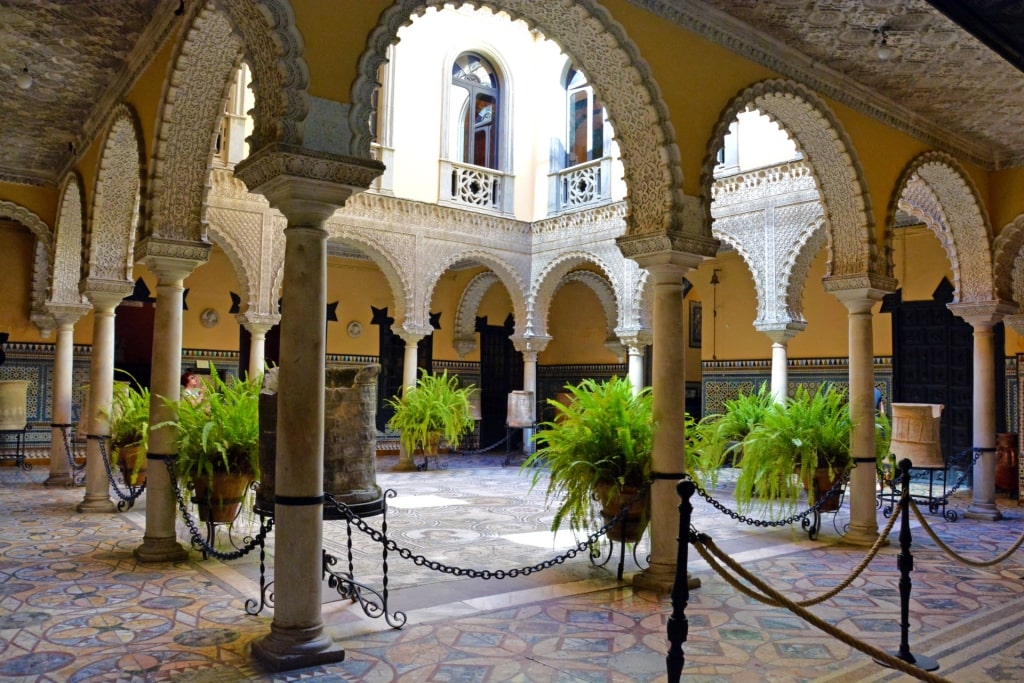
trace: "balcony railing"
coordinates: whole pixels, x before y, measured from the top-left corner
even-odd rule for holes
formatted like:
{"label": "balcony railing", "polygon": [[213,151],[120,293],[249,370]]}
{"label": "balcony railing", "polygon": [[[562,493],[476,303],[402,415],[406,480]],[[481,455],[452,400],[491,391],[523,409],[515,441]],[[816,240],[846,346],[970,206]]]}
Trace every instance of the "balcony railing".
{"label": "balcony railing", "polygon": [[549,211],[553,213],[590,206],[610,199],[611,157],[603,158],[578,164],[550,175],[549,190]]}
{"label": "balcony railing", "polygon": [[494,212],[509,215],[513,214],[513,177],[500,171],[463,163],[441,160],[441,176],[440,203],[445,204]]}

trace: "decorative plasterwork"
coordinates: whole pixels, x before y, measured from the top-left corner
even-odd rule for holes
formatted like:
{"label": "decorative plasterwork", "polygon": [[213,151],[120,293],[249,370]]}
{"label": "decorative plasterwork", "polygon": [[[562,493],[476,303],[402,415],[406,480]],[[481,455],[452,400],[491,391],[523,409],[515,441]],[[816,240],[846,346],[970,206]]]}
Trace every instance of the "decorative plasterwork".
{"label": "decorative plasterwork", "polygon": [[[606,347],[618,354],[623,350],[615,333],[615,329],[618,321],[617,293],[608,280],[596,273],[591,271],[580,270],[568,273],[561,279],[549,300],[554,299],[560,289],[568,284],[577,283],[587,286],[597,297],[605,314],[606,328]],[[545,311],[543,318],[546,322],[548,311]]]}
{"label": "decorative plasterwork", "polygon": [[[929,152],[914,159],[904,170],[896,187],[896,207],[922,221],[936,236],[943,245],[953,270],[955,290],[954,303],[984,302],[993,300],[995,296],[991,239],[992,231],[985,213],[982,209],[977,189],[957,161],[945,153]],[[894,208],[890,205],[890,219],[894,214]],[[891,229],[887,238],[887,242],[891,240]]]}
{"label": "decorative plasterwork", "polygon": [[1024,304],[1024,257],[1024,213],[1016,217],[1000,231],[993,244],[993,258],[995,277],[995,293],[999,300],[1016,302],[1019,306]]}
{"label": "decorative plasterwork", "polygon": [[461,359],[476,349],[477,343],[475,323],[480,304],[484,296],[491,287],[501,282],[495,273],[487,271],[473,277],[464,289],[457,306],[453,335],[455,348]]}
{"label": "decorative plasterwork", "polygon": [[396,235],[381,231],[374,231],[355,229],[338,220],[332,219],[327,222],[328,236],[328,254],[331,244],[342,244],[356,249],[366,255],[379,267],[390,287],[394,305],[390,312],[395,320],[395,328],[409,326],[408,332],[425,329],[429,332],[431,328],[429,318],[410,320],[407,315],[413,306],[416,288],[409,276],[413,272],[414,264],[410,262],[409,257],[416,253],[416,238],[411,235]]}
{"label": "decorative plasterwork", "polygon": [[125,105],[120,105],[118,115],[114,120],[104,142],[89,223],[84,241],[86,250],[83,256],[83,277],[111,280],[130,280],[133,247],[142,169],[141,135],[134,112]]}
{"label": "decorative plasterwork", "polygon": [[[600,299],[602,294],[609,291],[613,292],[611,302],[601,300],[607,316],[610,307],[611,316],[607,323],[608,332],[607,336],[613,336],[613,330],[618,320],[618,312],[614,300],[614,293],[619,291],[619,287],[609,265],[594,254],[583,251],[574,251],[562,254],[548,263],[534,276],[531,290],[527,305],[532,321],[530,333],[543,336],[548,335],[547,318],[555,295],[572,272],[584,265],[593,265],[600,269],[604,277],[591,273],[589,278],[585,275],[578,275],[573,281],[581,282],[591,287]],[[592,279],[600,280],[605,284],[602,289]]]}
{"label": "decorative plasterwork", "polygon": [[841,276],[860,273],[881,273],[884,266],[877,257],[870,201],[861,167],[851,142],[835,115],[817,95],[797,82],[767,79],[740,92],[725,108],[711,136],[711,144],[703,164],[702,181],[706,198],[712,196],[713,170],[717,163],[717,156],[731,124],[742,111],[756,110],[769,117],[788,133],[812,170],[821,196],[829,239],[829,258],[825,276]]}
{"label": "decorative plasterwork", "polygon": [[227,18],[209,3],[196,16],[178,46],[170,77],[166,81],[159,127],[153,152],[149,197],[145,209],[148,215],[142,226],[146,234],[171,239],[198,241],[205,238],[204,209],[208,187],[206,180],[213,161],[216,138],[231,84],[231,77],[240,60],[242,47]]}
{"label": "decorative plasterwork", "polygon": [[0,218],[11,219],[26,227],[35,237],[32,281],[31,306],[30,314],[45,314],[43,306],[47,298],[49,290],[50,270],[52,247],[52,240],[50,228],[38,215],[19,205],[11,202],[0,200]]}
{"label": "decorative plasterwork", "polygon": [[[472,3],[508,13],[514,19],[520,19],[559,45],[577,67],[586,73],[609,113],[609,118],[614,124],[624,166],[630,209],[628,234],[644,234],[695,229],[699,231],[707,226],[684,225],[682,182],[678,150],[667,107],[637,47],[607,11],[593,0],[580,0],[570,3],[527,0],[501,0]],[[358,76],[353,86],[350,126],[353,131],[352,154],[369,157],[371,103],[379,66],[385,61],[387,47],[396,40],[399,28],[429,7],[442,7],[447,0],[400,0],[383,13],[360,60]]]}
{"label": "decorative plasterwork", "polygon": [[72,173],[66,179],[62,190],[56,223],[55,245],[53,259],[52,276],[49,301],[56,304],[80,304],[83,300],[78,288],[78,284],[81,277],[82,237],[84,214],[83,188],[77,175]]}

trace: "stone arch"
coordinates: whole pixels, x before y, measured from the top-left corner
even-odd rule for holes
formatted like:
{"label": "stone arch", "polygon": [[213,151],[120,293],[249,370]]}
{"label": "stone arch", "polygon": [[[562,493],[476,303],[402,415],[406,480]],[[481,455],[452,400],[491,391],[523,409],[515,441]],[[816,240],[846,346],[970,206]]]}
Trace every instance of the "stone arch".
{"label": "stone arch", "polygon": [[1019,307],[1024,301],[1024,266],[1020,265],[1022,251],[1024,251],[1024,213],[1016,217],[1000,231],[993,244],[993,261],[994,267],[996,296],[1003,301],[1014,301]]}
{"label": "stone arch", "polygon": [[150,190],[147,206],[148,215],[144,225],[145,234],[163,238],[197,241],[206,239],[206,203],[211,183],[210,176],[216,138],[234,70],[241,62],[242,46],[227,17],[208,2],[197,14],[179,44],[163,97],[160,125],[154,144]]}
{"label": "stone arch", "polygon": [[[685,202],[676,136],[658,86],[635,44],[609,13],[594,0],[579,0],[573,3],[539,2],[532,0],[484,0],[473,4],[508,13],[513,19],[520,19],[558,44],[574,63],[586,73],[614,122],[624,170],[629,208],[627,234],[648,234],[685,229],[683,218]],[[352,156],[370,157],[369,119],[373,111],[372,94],[376,85],[378,67],[386,61],[386,49],[395,41],[399,28],[408,22],[411,16],[423,13],[427,8],[443,6],[448,0],[399,0],[383,13],[361,57],[352,92],[349,124],[353,134],[350,147]]]}
{"label": "stone arch", "polygon": [[[243,312],[258,313],[268,313],[272,311],[258,311],[258,305],[259,298],[258,285],[259,274],[258,264],[252,264],[250,259],[246,258],[244,249],[240,247],[236,240],[238,233],[217,220],[211,220],[208,225],[208,234],[211,241],[223,250],[233,268],[245,295]],[[223,212],[227,214],[239,214],[242,212]],[[257,272],[250,272],[255,265]]]}
{"label": "stone arch", "polygon": [[443,274],[456,263],[474,262],[490,269],[507,290],[512,302],[516,336],[525,336],[534,334],[528,316],[526,301],[526,287],[523,276],[513,266],[492,253],[480,250],[451,253],[436,260],[436,265],[419,281],[423,284],[422,299],[414,301],[406,316],[415,324],[426,326],[429,320],[429,308],[434,289]]}
{"label": "stone arch", "polygon": [[800,237],[787,254],[783,262],[777,289],[779,311],[786,319],[772,322],[803,322],[802,303],[803,292],[810,268],[817,253],[828,241],[823,219],[819,216],[804,230],[800,232]]}
{"label": "stone arch", "polygon": [[134,110],[123,104],[118,106],[104,139],[91,209],[84,242],[85,248],[82,261],[83,277],[117,281],[130,281],[133,261],[132,251],[138,219],[138,206],[143,174],[143,156],[141,130]]}
{"label": "stone arch", "polygon": [[[571,271],[563,276],[556,286],[551,298],[551,300],[564,285],[572,283],[579,283],[588,287],[597,297],[605,314],[606,328],[606,345],[617,342],[615,331],[619,316],[618,298],[615,290],[609,281],[593,271]],[[543,315],[546,329],[547,310]]]}
{"label": "stone arch", "polygon": [[[889,207],[888,226],[894,226],[897,208],[921,220],[941,242],[951,265],[954,277],[954,303],[993,301],[999,288],[1004,292],[1012,291],[1010,280],[1013,271],[1006,273],[1004,281],[998,285],[993,280],[992,230],[976,187],[962,167],[953,157],[941,152],[927,152],[913,159],[901,174]],[[892,229],[887,226],[886,245],[892,244]]]}
{"label": "stone arch", "polygon": [[762,320],[768,317],[769,302],[767,300],[768,292],[773,291],[769,283],[765,283],[765,268],[763,268],[757,255],[752,253],[748,249],[749,245],[741,240],[730,231],[715,232],[715,236],[723,243],[734,249],[743,261],[751,275],[754,282],[757,299],[757,313],[756,320]]}
{"label": "stone arch", "polygon": [[83,208],[85,203],[81,178],[75,173],[70,173],[65,180],[61,189],[56,222],[49,300],[55,303],[84,303],[78,285],[81,275],[84,214]]}
{"label": "stone arch", "polygon": [[37,214],[16,203],[0,200],[0,218],[9,219],[19,223],[27,228],[35,238],[31,292],[30,311],[34,317],[45,313],[43,306],[48,296],[48,287],[50,280],[50,269],[52,249],[52,241],[50,228]]}
{"label": "stone arch", "polygon": [[485,271],[475,276],[466,286],[458,303],[456,310],[453,338],[455,347],[460,357],[464,357],[476,348],[477,344],[476,335],[476,315],[483,297],[492,286],[500,283],[500,278],[492,271]]}
{"label": "stone arch", "polygon": [[379,232],[348,230],[342,226],[329,223],[329,243],[339,243],[354,247],[368,256],[371,261],[381,270],[391,290],[394,306],[389,311],[397,327],[404,323],[414,300],[414,286],[388,247],[388,236]]}
{"label": "stone arch", "polygon": [[[610,329],[615,327],[620,308],[617,294],[619,290],[618,282],[608,265],[590,253],[582,252],[571,252],[563,255],[549,263],[538,275],[527,303],[528,314],[531,315],[535,335],[548,336],[548,317],[554,295],[563,284],[566,277],[575,269],[584,264],[592,264],[598,267],[604,275],[604,279],[612,293],[611,306],[613,310]],[[593,289],[600,299],[601,291]],[[607,309],[608,304],[602,300],[602,305]],[[588,285],[593,283],[586,281]]]}
{"label": "stone arch", "polygon": [[820,97],[801,84],[789,80],[773,79],[757,83],[741,91],[725,107],[714,129],[702,169],[702,183],[706,217],[710,224],[710,199],[714,182],[713,171],[730,125],[740,112],[756,109],[777,123],[789,133],[809,164],[823,205],[829,250],[826,277],[872,273],[887,274],[887,264],[880,261],[875,242],[873,214],[862,167],[856,155],[851,141],[836,116]]}

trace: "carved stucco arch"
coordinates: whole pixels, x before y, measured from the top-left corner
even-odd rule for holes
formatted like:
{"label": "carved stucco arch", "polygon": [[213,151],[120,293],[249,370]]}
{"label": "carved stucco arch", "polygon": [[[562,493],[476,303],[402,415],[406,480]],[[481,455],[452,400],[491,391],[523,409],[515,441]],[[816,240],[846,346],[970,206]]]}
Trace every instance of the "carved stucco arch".
{"label": "carved stucco arch", "polygon": [[415,298],[407,317],[414,325],[425,326],[429,324],[429,308],[435,287],[445,272],[456,263],[474,263],[489,268],[506,289],[511,299],[515,321],[515,336],[524,336],[532,334],[527,317],[526,296],[527,289],[523,275],[513,266],[495,254],[480,250],[470,250],[452,253],[438,260],[421,280],[422,290]]}
{"label": "carved stucco arch", "polygon": [[414,286],[401,266],[400,261],[390,248],[390,241],[387,234],[372,231],[352,229],[342,225],[335,224],[328,222],[329,242],[343,244],[357,249],[368,257],[381,271],[391,291],[394,308],[389,311],[395,322],[395,328],[400,327],[405,321],[414,300]]}
{"label": "carved stucco arch", "polygon": [[[612,285],[607,279],[592,271],[581,270],[571,272],[563,276],[556,286],[551,296],[551,300],[564,285],[572,283],[579,283],[588,287],[597,297],[605,314],[606,328],[606,343],[617,341],[615,331],[619,315],[618,297]],[[549,311],[545,311],[542,317],[545,321],[545,329]]]}
{"label": "carved stucco arch", "polygon": [[48,295],[48,286],[50,279],[50,268],[52,248],[52,240],[50,228],[38,215],[22,206],[12,202],[0,200],[0,218],[9,219],[19,223],[27,228],[35,238],[33,258],[33,265],[30,308],[31,313],[43,313],[43,307]]}
{"label": "carved stucco arch", "polygon": [[822,216],[817,216],[800,234],[800,238],[787,253],[782,265],[777,295],[780,299],[780,309],[788,319],[770,322],[804,322],[802,311],[802,299],[809,272],[813,261],[818,252],[827,243],[827,233]]}
{"label": "carved stucco arch", "polygon": [[[828,258],[826,277],[872,273],[884,274],[886,265],[880,261],[875,241],[873,214],[862,168],[849,138],[836,116],[820,97],[801,84],[789,80],[773,79],[757,83],[743,90],[728,103],[715,126],[702,169],[703,196],[707,199],[712,196],[713,172],[730,125],[741,112],[756,109],[778,124],[787,132],[810,165],[822,202],[827,232]],[[705,201],[705,215],[710,225],[710,201]]]}
{"label": "carved stucco arch", "polygon": [[[508,13],[514,19],[520,19],[559,45],[565,54],[585,73],[604,104],[615,127],[628,193],[627,234],[649,234],[675,230],[684,231],[684,198],[681,167],[675,132],[659,88],[636,45],[609,13],[594,0],[578,0],[572,3],[529,0],[486,0],[470,4]],[[430,7],[442,7],[449,0],[399,0],[383,13],[360,59],[358,75],[353,85],[349,125],[353,133],[350,149],[353,156],[368,157],[370,152],[369,120],[373,111],[372,100],[379,66],[386,61],[386,49],[396,40],[398,29]]]}
{"label": "carved stucco arch", "polygon": [[492,271],[485,271],[474,276],[467,285],[461,296],[456,309],[453,338],[455,347],[460,357],[464,357],[476,348],[477,344],[476,335],[476,315],[482,300],[491,287],[501,282],[498,276]]}
{"label": "carved stucco arch", "polygon": [[[210,211],[210,220],[207,227],[210,241],[220,247],[227,257],[233,268],[243,293],[242,300],[245,305],[241,312],[246,312],[266,314],[271,311],[259,311],[257,303],[259,299],[258,292],[258,283],[260,276],[257,263],[253,264],[251,259],[247,257],[245,248],[238,241],[239,232],[234,228],[229,226],[220,219],[222,215],[226,217],[241,218],[247,216],[243,212],[235,211]],[[257,268],[257,272],[249,273],[252,268]]]}
{"label": "carved stucco arch", "polygon": [[758,258],[747,248],[755,246],[764,251],[763,244],[752,245],[739,239],[732,231],[716,231],[715,236],[723,243],[735,250],[746,266],[753,279],[757,296],[757,320],[764,319],[768,308],[766,300],[768,285],[764,282],[765,274],[762,268],[758,267]]}
{"label": "carved stucco arch", "polygon": [[81,275],[84,215],[85,200],[83,184],[77,173],[69,173],[62,185],[56,223],[49,300],[54,303],[67,304],[84,303],[78,286]]}
{"label": "carved stucco arch", "polygon": [[1006,301],[1014,301],[1019,307],[1024,301],[1024,260],[1021,256],[1024,249],[1024,213],[1016,217],[1000,231],[993,244],[995,284],[996,294],[999,300]]}
{"label": "carved stucco arch", "polygon": [[[620,287],[617,279],[606,263],[593,254],[585,252],[571,252],[561,256],[547,264],[534,280],[533,288],[527,300],[527,311],[532,319],[533,333],[539,336],[548,336],[548,317],[553,299],[557,291],[564,283],[564,279],[574,270],[584,265],[595,265],[604,275],[604,279],[613,293],[612,298],[613,316],[611,320],[610,330],[617,324],[619,307],[618,303]],[[595,290],[600,299],[601,292]]]}
{"label": "carved stucco arch", "polygon": [[[952,268],[954,279],[954,303],[985,302],[993,300],[1000,287],[993,279],[992,230],[982,206],[979,193],[973,182],[956,159],[942,152],[927,152],[915,158],[903,171],[896,186],[894,201],[890,203],[888,226],[894,226],[896,210],[902,210],[919,219],[932,231],[942,244]],[[892,244],[892,228],[887,226],[886,245]],[[1002,291],[1010,291],[1009,281],[1003,281]]]}
{"label": "carved stucco arch", "polygon": [[132,250],[136,232],[138,203],[142,180],[143,167],[142,134],[134,110],[123,104],[118,106],[104,139],[94,193],[84,244],[85,248],[82,261],[83,277],[117,281],[131,281],[133,257]]}
{"label": "carved stucco arch", "polygon": [[198,12],[178,46],[170,77],[165,86],[159,127],[154,145],[152,166],[151,195],[147,201],[147,220],[143,223],[146,234],[163,238],[197,241],[206,239],[206,202],[210,187],[210,174],[216,139],[230,87],[232,74],[241,61],[242,45],[227,16],[209,3]]}

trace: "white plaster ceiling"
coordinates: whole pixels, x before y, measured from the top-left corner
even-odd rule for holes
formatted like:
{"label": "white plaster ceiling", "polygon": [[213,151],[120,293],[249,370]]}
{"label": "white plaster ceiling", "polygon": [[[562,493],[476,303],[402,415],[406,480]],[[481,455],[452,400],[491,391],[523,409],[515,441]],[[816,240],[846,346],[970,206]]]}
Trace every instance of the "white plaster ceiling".
{"label": "white plaster ceiling", "polygon": [[[773,68],[784,76],[800,80],[831,98],[909,131],[933,145],[990,167],[1024,166],[1024,74],[923,0],[631,0]],[[30,184],[56,184],[83,148],[103,130],[105,113],[125,95],[144,64],[161,45],[175,21],[187,21],[196,3],[189,1],[185,17],[176,17],[179,0],[3,0],[0,4],[0,81],[4,84],[0,107],[0,180]],[[877,59],[877,29],[885,26],[894,55],[885,61]],[[993,11],[998,4],[1009,14],[1024,4],[981,0],[972,4]],[[24,91],[15,82],[26,66],[34,82]]]}

